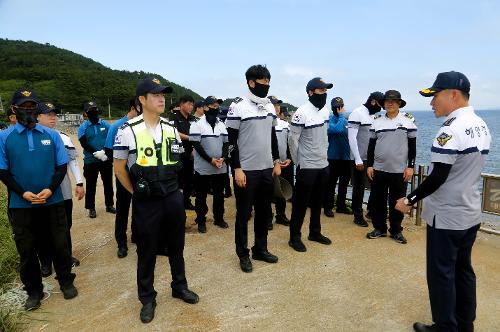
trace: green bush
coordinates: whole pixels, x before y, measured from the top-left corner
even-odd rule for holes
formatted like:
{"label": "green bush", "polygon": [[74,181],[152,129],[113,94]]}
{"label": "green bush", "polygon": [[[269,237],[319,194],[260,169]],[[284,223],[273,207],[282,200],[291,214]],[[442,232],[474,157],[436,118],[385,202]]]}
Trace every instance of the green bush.
{"label": "green bush", "polygon": [[4,287],[15,279],[17,275],[19,260],[7,215],[7,191],[4,185],[0,185],[0,258],[0,291],[4,290]]}

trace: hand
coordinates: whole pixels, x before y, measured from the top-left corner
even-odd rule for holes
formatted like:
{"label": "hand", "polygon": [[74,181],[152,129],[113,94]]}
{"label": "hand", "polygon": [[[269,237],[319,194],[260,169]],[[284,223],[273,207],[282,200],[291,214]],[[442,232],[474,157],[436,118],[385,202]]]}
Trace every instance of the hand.
{"label": "hand", "polygon": [[212,166],[218,168],[218,159],[215,158],[211,158],[211,162],[210,162]]}
{"label": "hand", "polygon": [[31,192],[27,191],[25,193],[24,191],[22,198],[32,203],[33,204],[42,204],[46,202],[44,199],[40,199],[37,195]]}
{"label": "hand", "polygon": [[403,176],[405,182],[406,182],[410,181],[414,173],[414,169],[412,168],[405,168]]}
{"label": "hand", "polygon": [[223,167],[224,160],[225,159],[221,157],[221,158],[218,159],[218,166],[217,166],[219,169]]}
{"label": "hand", "polygon": [[367,170],[367,175],[370,181],[373,181],[374,171],[373,167],[368,167]]}
{"label": "hand", "polygon": [[37,194],[38,198],[45,200],[45,201],[52,196],[53,193],[52,192],[50,189],[46,188],[47,189],[43,189],[40,193]]}
{"label": "hand", "polygon": [[273,178],[274,177],[277,177],[281,175],[281,167],[280,163],[276,162],[278,163],[275,163],[272,173]]}
{"label": "hand", "polygon": [[75,195],[79,201],[80,200],[85,196],[85,188],[84,190],[83,186],[76,186],[75,189]]}
{"label": "hand", "polygon": [[285,168],[289,166],[291,162],[291,160],[290,159],[286,159],[285,161],[280,162],[280,166],[281,168]]}
{"label": "hand", "polygon": [[245,188],[246,186],[246,176],[244,172],[241,168],[237,168],[236,170],[235,168],[235,178],[236,184],[240,187]]}
{"label": "hand", "polygon": [[104,151],[105,150],[100,150],[95,152],[94,151],[93,156],[96,158],[104,162],[108,160],[108,159]]}
{"label": "hand", "polygon": [[404,202],[405,198],[406,197],[401,197],[403,198],[398,199],[395,206],[395,209],[403,213],[408,213],[411,211],[412,207],[413,206],[409,206]]}
{"label": "hand", "polygon": [[356,169],[356,170],[361,171],[365,170],[364,169],[364,164],[360,163],[362,164],[357,164],[355,165]]}

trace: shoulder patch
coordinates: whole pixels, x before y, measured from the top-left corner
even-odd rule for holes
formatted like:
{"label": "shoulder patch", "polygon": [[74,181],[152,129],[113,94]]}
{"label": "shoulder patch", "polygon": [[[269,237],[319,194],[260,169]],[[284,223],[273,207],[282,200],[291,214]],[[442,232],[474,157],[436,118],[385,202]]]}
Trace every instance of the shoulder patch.
{"label": "shoulder patch", "polygon": [[404,116],[410,119],[414,119],[414,116],[413,115],[409,113],[405,113]]}
{"label": "shoulder patch", "polygon": [[437,141],[440,146],[444,146],[452,137],[453,136],[446,133],[442,132],[436,139]]}
{"label": "shoulder patch", "polygon": [[441,127],[450,126],[452,122],[456,119],[456,117],[452,117],[454,118],[451,118],[444,122]]}
{"label": "shoulder patch", "polygon": [[380,118],[381,118],[382,115],[381,114],[377,114],[375,115],[374,116],[374,120]]}
{"label": "shoulder patch", "polygon": [[129,124],[130,123],[126,122],[125,123],[121,125],[119,129],[123,129],[122,130],[129,126]]}
{"label": "shoulder patch", "polygon": [[242,101],[243,99],[240,97],[236,97],[233,101],[233,103],[237,104],[238,103]]}

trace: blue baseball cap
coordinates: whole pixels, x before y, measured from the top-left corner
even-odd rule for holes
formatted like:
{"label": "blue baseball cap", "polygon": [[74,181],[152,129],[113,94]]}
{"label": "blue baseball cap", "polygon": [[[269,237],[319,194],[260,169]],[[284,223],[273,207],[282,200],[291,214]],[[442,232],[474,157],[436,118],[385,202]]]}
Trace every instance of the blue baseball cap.
{"label": "blue baseball cap", "polygon": [[315,77],[308,82],[306,86],[306,92],[311,91],[317,89],[330,89],[334,86],[333,85],[332,83],[325,83],[323,79],[319,77]]}
{"label": "blue baseball cap", "polygon": [[195,102],[194,107],[196,108],[203,107],[205,104],[204,100],[199,101]]}
{"label": "blue baseball cap", "polygon": [[83,108],[83,112],[87,112],[91,109],[95,109],[99,110],[99,109],[96,102],[94,101],[90,101],[85,103],[84,102]]}
{"label": "blue baseball cap", "polygon": [[136,88],[136,96],[142,96],[147,94],[148,93],[172,93],[173,91],[172,87],[162,85],[159,79],[155,78],[145,78],[140,82]]}
{"label": "blue baseball cap", "polygon": [[53,105],[52,103],[48,102],[43,102],[38,104],[38,109],[40,114],[47,114],[51,112],[58,114],[60,113],[60,110]]}
{"label": "blue baseball cap", "polygon": [[334,110],[338,108],[340,108],[344,106],[344,102],[342,98],[340,97],[334,97],[331,102],[331,106],[332,110]]}
{"label": "blue baseball cap", "polygon": [[278,105],[283,103],[283,101],[278,99],[276,96],[268,96],[268,98],[271,102],[274,105]]}
{"label": "blue baseball cap", "polygon": [[221,119],[223,119],[227,118],[227,116],[229,109],[226,107],[221,107],[219,113],[218,117]]}
{"label": "blue baseball cap", "polygon": [[37,95],[33,90],[27,89],[20,89],[16,91],[15,92],[12,99],[11,105],[19,106],[26,102],[32,102],[36,104],[40,102]]}
{"label": "blue baseball cap", "polygon": [[429,97],[434,96],[438,92],[444,90],[450,89],[454,89],[462,91],[468,93],[470,92],[470,82],[466,76],[459,72],[451,71],[449,72],[443,72],[438,74],[433,84],[430,88],[424,89],[419,91],[420,94],[425,97]]}
{"label": "blue baseball cap", "polygon": [[205,105],[209,105],[214,103],[218,103],[220,106],[223,102],[223,100],[221,99],[219,99],[214,96],[209,96],[205,99],[204,103]]}

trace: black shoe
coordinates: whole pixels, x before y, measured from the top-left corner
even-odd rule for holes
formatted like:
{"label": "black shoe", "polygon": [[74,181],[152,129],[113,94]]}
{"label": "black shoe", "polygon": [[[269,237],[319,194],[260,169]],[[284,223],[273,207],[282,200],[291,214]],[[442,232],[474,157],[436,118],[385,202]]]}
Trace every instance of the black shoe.
{"label": "black shoe", "polygon": [[336,212],[339,213],[351,215],[353,215],[353,214],[352,210],[346,207],[337,207]]}
{"label": "black shoe", "polygon": [[198,223],[198,232],[201,233],[205,233],[207,232],[206,223]]}
{"label": "black shoe", "polygon": [[24,305],[24,309],[27,311],[30,311],[35,310],[39,308],[41,304],[41,300],[43,297],[43,292],[42,294],[36,293],[34,293],[29,295]]}
{"label": "black shoe", "polygon": [[113,214],[116,214],[116,209],[112,206],[107,206],[106,208],[106,212]]}
{"label": "black shoe", "polygon": [[301,239],[292,239],[294,240],[289,240],[288,244],[289,244],[290,248],[291,247],[295,250],[299,252],[306,252],[307,249],[306,248],[304,244]]}
{"label": "black shoe", "polygon": [[401,244],[407,244],[407,240],[406,239],[400,231],[399,233],[398,233],[394,235],[390,235],[390,237],[394,239],[397,242]]}
{"label": "black shoe", "polygon": [[128,254],[128,249],[125,247],[119,247],[117,253],[117,257],[119,258],[123,258],[127,256]]}
{"label": "black shoe", "polygon": [[436,325],[435,324],[431,325],[426,325],[422,323],[418,322],[414,323],[413,327],[416,332],[438,332],[438,329]]}
{"label": "black shoe", "polygon": [[272,221],[267,224],[267,229],[269,230],[273,230],[273,225]]}
{"label": "black shoe", "polygon": [[72,268],[76,268],[76,267],[80,266],[80,262],[77,258],[73,257],[71,258],[72,260]]}
{"label": "black shoe", "polygon": [[73,284],[70,284],[70,285],[62,287],[61,288],[62,294],[63,292],[64,299],[71,299],[77,296],[78,294],[78,292],[76,288]]}
{"label": "black shoe", "polygon": [[264,261],[268,263],[277,263],[278,259],[278,257],[272,254],[269,251],[265,250],[267,251],[253,252],[252,255],[252,259],[257,260]]}
{"label": "black shoe", "polygon": [[276,223],[279,224],[286,226],[289,226],[290,224],[290,223],[289,219],[285,216],[284,215],[282,216],[278,216],[277,214],[276,219]]}
{"label": "black shoe", "polygon": [[371,232],[367,233],[366,237],[369,239],[376,239],[381,237],[385,237],[387,236],[386,232],[383,232],[377,229],[375,229]]}
{"label": "black shoe", "polygon": [[96,210],[94,209],[89,209],[89,215],[88,213],[89,218],[96,218],[97,214],[96,216]]}
{"label": "black shoe", "polygon": [[239,257],[240,263],[240,267],[243,272],[249,273],[253,271],[252,263],[250,260],[249,256]]}
{"label": "black shoe", "polygon": [[154,314],[156,306],[156,301],[152,301],[154,302],[147,303],[142,306],[140,313],[140,318],[142,323],[147,323],[151,322],[154,318]]}
{"label": "black shoe", "polygon": [[230,191],[226,191],[224,195],[225,198],[229,198],[232,197],[232,192]]}
{"label": "black shoe", "polygon": [[188,289],[184,289],[180,291],[178,291],[172,290],[172,295],[174,298],[178,298],[183,300],[185,302],[190,304],[194,304],[199,302],[199,296],[195,293],[192,291]]}
{"label": "black shoe", "polygon": [[188,202],[184,204],[185,208],[185,210],[195,210],[195,206],[190,202]]}
{"label": "black shoe", "polygon": [[353,221],[355,224],[361,227],[368,227],[368,224],[365,219],[361,216],[362,217],[355,217]]}
{"label": "black shoe", "polygon": [[308,240],[310,241],[314,241],[322,244],[329,245],[333,242],[327,237],[321,234],[311,234],[308,236]]}
{"label": "black shoe", "polygon": [[229,225],[223,220],[219,221],[214,221],[214,225],[218,226],[219,227],[224,229],[229,228]]}
{"label": "black shoe", "polygon": [[41,276],[44,278],[46,278],[52,275],[52,266],[50,265],[41,265],[40,269],[41,271]]}
{"label": "black shoe", "polygon": [[327,217],[332,218],[334,217],[334,213],[332,209],[324,209],[324,213]]}

